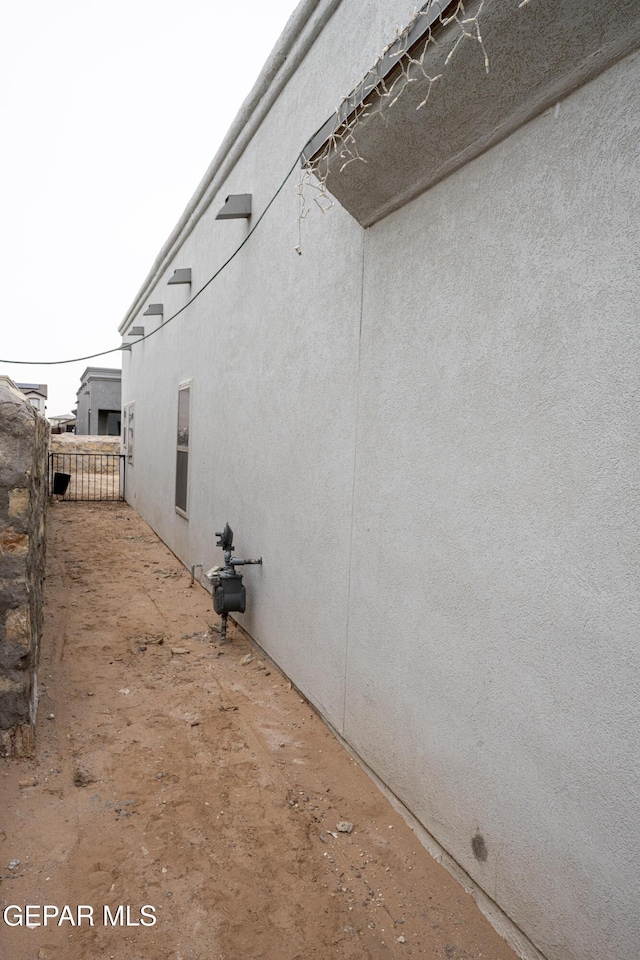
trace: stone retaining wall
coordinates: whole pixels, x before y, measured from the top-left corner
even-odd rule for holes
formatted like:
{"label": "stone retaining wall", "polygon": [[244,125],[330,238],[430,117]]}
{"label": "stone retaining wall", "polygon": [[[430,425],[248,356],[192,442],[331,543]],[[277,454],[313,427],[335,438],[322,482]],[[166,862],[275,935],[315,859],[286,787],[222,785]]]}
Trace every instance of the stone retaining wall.
{"label": "stone retaining wall", "polygon": [[50,453],[67,453],[120,454],[120,438],[112,436],[79,436],[69,433],[50,436]]}
{"label": "stone retaining wall", "polygon": [[9,378],[0,376],[0,756],[26,756],[33,750],[37,701],[37,668],[42,627],[42,590],[45,556],[45,509],[49,424],[28,403]]}

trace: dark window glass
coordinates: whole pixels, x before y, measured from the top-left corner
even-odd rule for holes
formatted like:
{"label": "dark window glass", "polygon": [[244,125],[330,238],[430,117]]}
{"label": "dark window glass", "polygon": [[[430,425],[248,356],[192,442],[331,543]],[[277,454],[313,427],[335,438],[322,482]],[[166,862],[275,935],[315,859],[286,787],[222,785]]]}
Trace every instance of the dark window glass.
{"label": "dark window glass", "polygon": [[179,389],[178,406],[177,447],[176,472],[175,506],[185,514],[187,510],[188,453],[189,437],[190,388],[186,387]]}
{"label": "dark window glass", "polygon": [[175,503],[176,507],[186,513],[187,505],[187,487],[188,465],[188,453],[178,450],[177,452],[176,475],[176,494]]}

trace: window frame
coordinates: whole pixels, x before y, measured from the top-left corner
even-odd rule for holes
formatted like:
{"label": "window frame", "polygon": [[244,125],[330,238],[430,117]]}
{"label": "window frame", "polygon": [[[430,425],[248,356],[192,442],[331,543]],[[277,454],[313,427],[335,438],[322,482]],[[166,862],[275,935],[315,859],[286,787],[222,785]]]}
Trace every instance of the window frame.
{"label": "window frame", "polygon": [[134,466],[134,440],[135,432],[134,428],[135,420],[135,401],[133,401],[128,404],[128,435],[126,447],[127,449],[127,463]]}
{"label": "window frame", "polygon": [[[189,468],[189,447],[191,420],[192,398],[192,378],[179,382],[178,387],[177,422],[176,425],[176,458],[174,496],[174,508],[177,514],[187,520],[189,519],[188,513],[189,503],[189,481],[190,477]],[[178,435],[180,428],[180,402],[181,394],[188,390],[187,425],[187,443],[182,445],[178,443]],[[177,503],[178,495],[178,465],[180,453],[186,454],[187,460],[184,499],[184,508]]]}

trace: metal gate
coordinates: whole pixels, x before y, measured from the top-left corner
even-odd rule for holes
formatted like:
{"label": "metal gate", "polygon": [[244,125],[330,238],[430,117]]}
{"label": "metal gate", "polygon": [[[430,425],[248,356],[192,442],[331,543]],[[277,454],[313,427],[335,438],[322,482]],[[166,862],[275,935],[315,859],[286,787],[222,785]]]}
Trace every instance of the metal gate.
{"label": "metal gate", "polygon": [[63,452],[49,454],[48,475],[48,483],[49,495],[67,501],[104,501],[123,500],[125,495],[125,455],[117,454]]}

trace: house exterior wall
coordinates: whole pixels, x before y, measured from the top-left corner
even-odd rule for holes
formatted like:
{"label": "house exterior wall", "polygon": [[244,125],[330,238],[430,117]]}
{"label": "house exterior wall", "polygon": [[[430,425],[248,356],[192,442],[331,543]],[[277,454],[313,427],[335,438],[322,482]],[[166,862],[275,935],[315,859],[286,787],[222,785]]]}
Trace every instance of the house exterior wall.
{"label": "house exterior wall", "polygon": [[47,389],[47,385],[38,385],[36,389],[27,384],[15,384],[21,392],[25,396],[32,407],[39,413],[44,416],[46,411]]}
{"label": "house exterior wall", "polygon": [[[127,498],[186,564],[220,562],[214,531],[230,521],[238,556],[263,556],[264,564],[247,570],[248,612],[239,621],[513,925],[503,927],[523,955],[560,960],[636,960],[640,846],[632,815],[640,787],[634,732],[638,723],[638,510],[637,307],[640,285],[628,252],[639,247],[638,161],[640,56],[634,53],[411,202],[365,231],[339,206],[304,220],[302,256],[295,256],[297,205],[294,174],[256,233],[216,281],[178,318],[123,356],[123,401],[135,404],[134,457],[127,469]],[[345,0],[337,9],[202,216],[127,320],[137,324],[148,302],[164,302],[165,320],[188,300],[190,288],[165,284],[177,267],[192,267],[194,293],[248,234],[246,221],[214,221],[229,193],[252,192],[254,212],[263,210],[302,144],[371,63],[399,24],[410,19],[412,3],[373,12],[363,39],[358,3]],[[178,387],[191,382],[188,519],[174,511]]]}
{"label": "house exterior wall", "polygon": [[87,435],[89,431],[89,423],[90,395],[88,387],[83,385],[77,395],[76,428],[77,435]]}
{"label": "house exterior wall", "polygon": [[[345,737],[427,824],[436,820],[438,841],[526,932],[537,926],[534,942],[552,958],[632,957],[637,954],[640,834],[629,829],[630,799],[640,795],[636,730],[640,718],[637,644],[640,604],[638,572],[640,420],[635,386],[640,358],[638,331],[638,274],[628,252],[640,242],[638,172],[640,56],[634,55],[581,90],[427,193],[367,231],[346,684]],[[379,563],[396,536],[402,567],[386,605]],[[473,857],[471,842],[479,831],[489,852],[485,863]]]}
{"label": "house exterior wall", "polygon": [[37,394],[29,392],[25,394],[31,406],[39,413],[44,416],[46,408],[46,402],[45,398]]}

